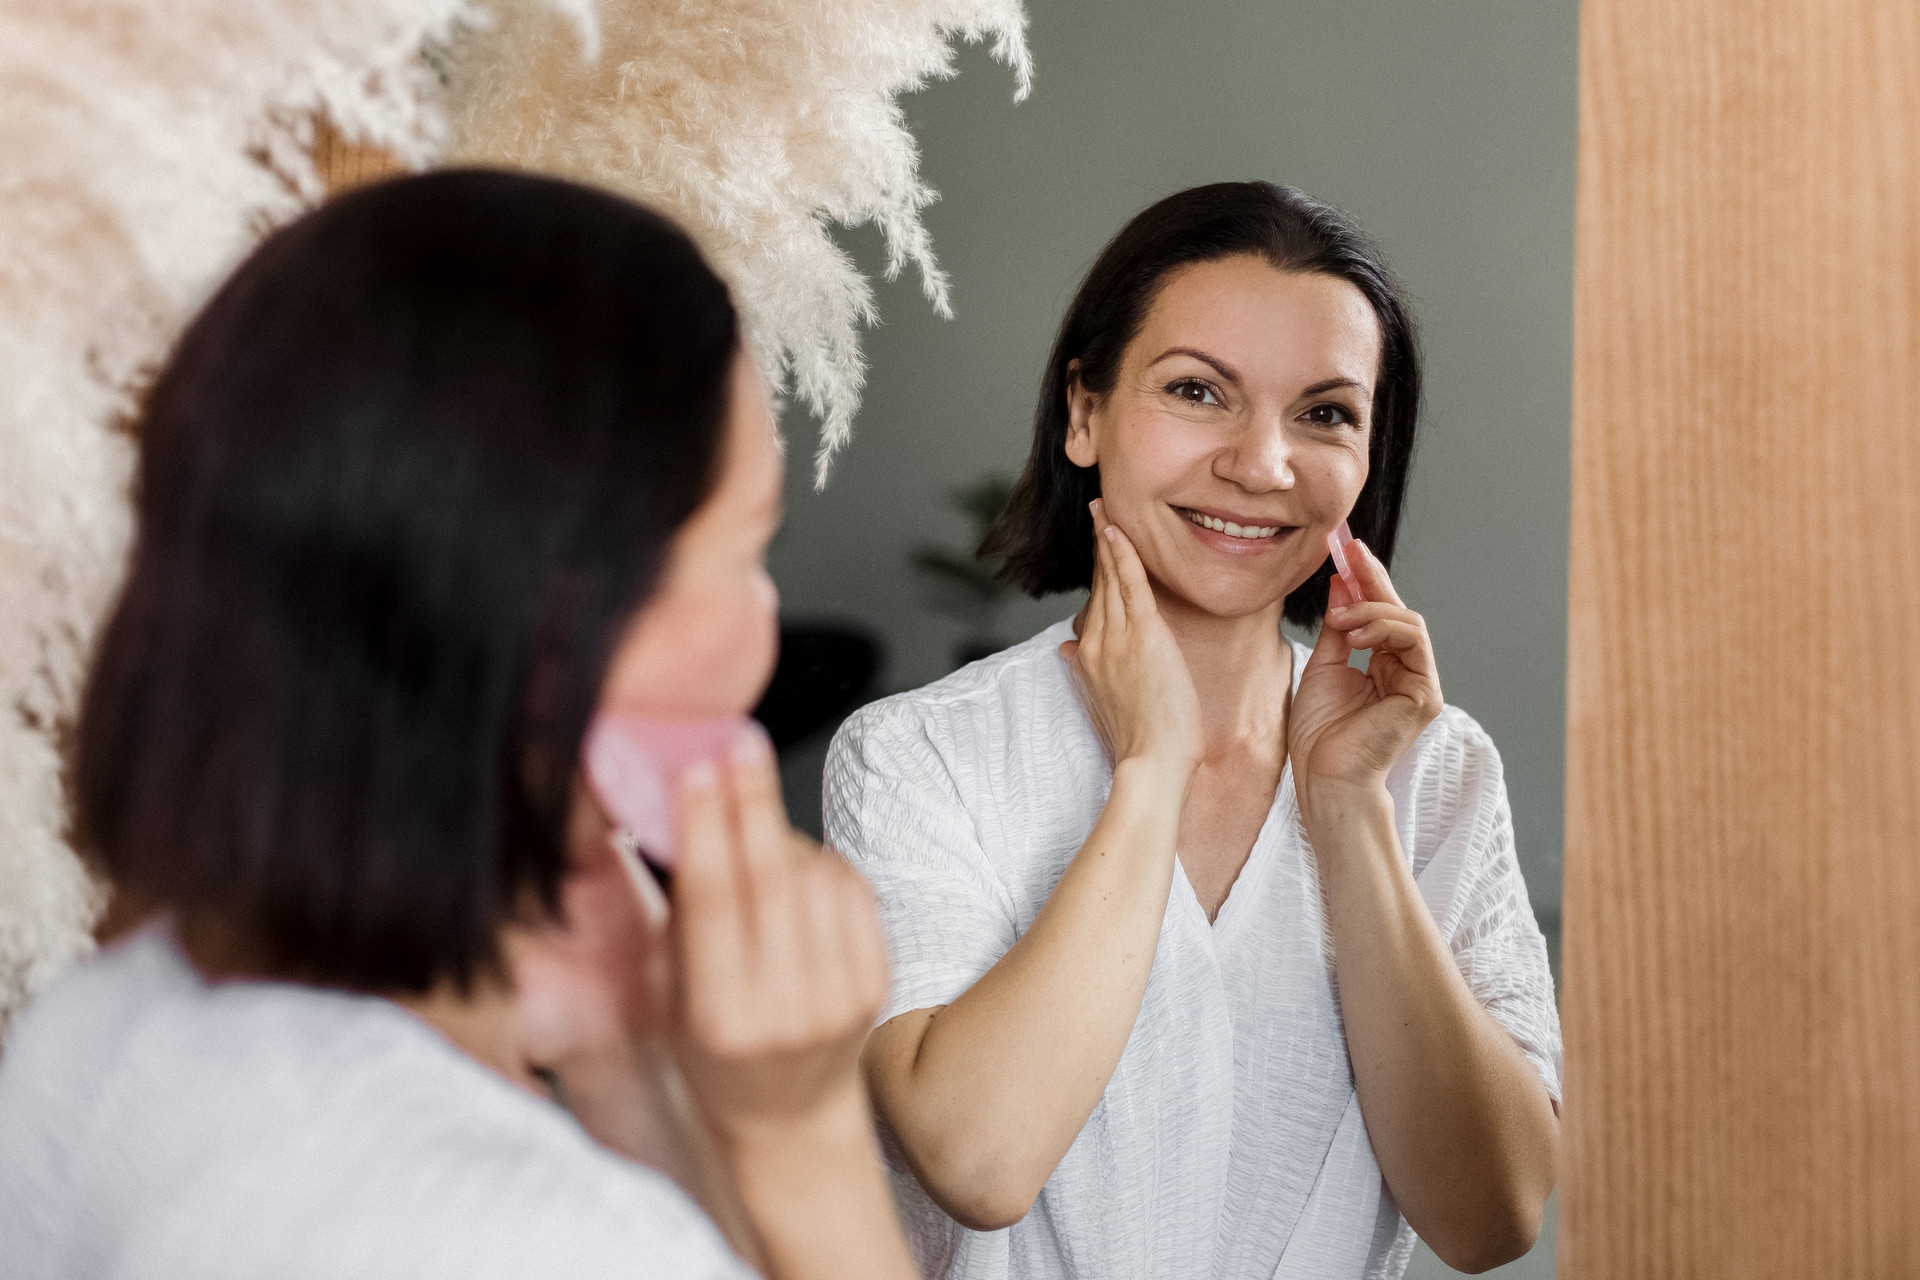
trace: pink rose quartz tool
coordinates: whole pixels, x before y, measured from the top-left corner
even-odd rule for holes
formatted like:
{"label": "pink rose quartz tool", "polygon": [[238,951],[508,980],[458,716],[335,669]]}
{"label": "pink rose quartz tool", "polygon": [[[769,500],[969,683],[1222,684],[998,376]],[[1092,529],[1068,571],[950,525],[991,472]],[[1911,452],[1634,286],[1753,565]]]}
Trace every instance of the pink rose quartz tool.
{"label": "pink rose quartz tool", "polygon": [[683,773],[697,762],[707,762],[719,773],[742,734],[766,735],[757,723],[745,717],[676,717],[607,712],[597,716],[587,735],[584,754],[587,775],[604,808],[624,829],[651,870],[664,882],[680,855],[677,795]]}
{"label": "pink rose quartz tool", "polygon": [[1347,545],[1354,540],[1348,522],[1344,520],[1327,536],[1328,548],[1338,574],[1348,589],[1354,602],[1364,601],[1365,597],[1352,571],[1347,552]]}

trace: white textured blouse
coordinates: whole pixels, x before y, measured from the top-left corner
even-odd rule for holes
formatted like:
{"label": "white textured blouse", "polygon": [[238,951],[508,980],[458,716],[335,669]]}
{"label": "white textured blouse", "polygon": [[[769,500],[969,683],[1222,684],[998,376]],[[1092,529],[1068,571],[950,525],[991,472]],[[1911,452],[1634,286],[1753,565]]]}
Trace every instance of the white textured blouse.
{"label": "white textured blouse", "polygon": [[280,982],[204,982],[161,930],[151,928],[63,974],[27,1010],[0,1057],[0,1278],[18,1280],[583,1280],[589,1277],[748,1280],[753,1275],[696,1205],[667,1178],[600,1148],[563,1110],[510,1084],[396,1005],[383,999]]}
{"label": "white textured blouse", "polygon": [[[966,1230],[937,1208],[889,1152],[908,1230],[924,1273],[954,1280],[1326,1280],[1400,1276],[1414,1241],[1381,1177],[1364,1128],[1343,1033],[1316,860],[1298,818],[1290,768],[1244,867],[1212,923],[1177,867],[1141,1010],[1104,1097],[1022,1221],[998,1232]],[[824,784],[825,836],[874,884],[890,940],[893,988],[881,1018],[951,1002],[982,976],[1028,928],[1096,822],[1111,787],[1111,768],[1056,649],[1071,627],[1067,622],[924,688],[866,706],[841,728],[829,753]],[[1464,712],[1447,707],[1388,776],[1399,836],[1422,895],[1475,997],[1513,1037],[1558,1099],[1561,1037],[1546,954],[1517,864],[1500,759],[1486,732]],[[1295,688],[1309,651],[1294,645]]]}

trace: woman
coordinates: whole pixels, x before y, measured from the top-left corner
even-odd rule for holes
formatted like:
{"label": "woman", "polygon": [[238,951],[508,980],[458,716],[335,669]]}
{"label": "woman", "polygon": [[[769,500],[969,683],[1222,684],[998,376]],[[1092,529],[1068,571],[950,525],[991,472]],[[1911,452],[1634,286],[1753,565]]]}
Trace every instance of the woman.
{"label": "woman", "polygon": [[[1498,753],[1470,717],[1444,704],[1424,622],[1398,598],[1387,572],[1412,450],[1420,378],[1412,321],[1398,288],[1367,241],[1338,213],[1292,190],[1251,182],[1204,187],[1172,196],[1137,216],[1100,255],[1068,312],[1045,374],[1028,469],[986,549],[1032,594],[1091,586],[1079,616],[931,686],[863,709],[840,732],[827,765],[827,835],[875,884],[893,949],[894,988],[862,1060],[891,1144],[915,1180],[903,1197],[923,1270],[948,1277],[1397,1277],[1417,1231],[1452,1266],[1483,1270],[1528,1249],[1555,1178],[1559,1044],[1547,959],[1518,874]],[[1327,536],[1349,519],[1358,599],[1329,574]],[[1321,627],[1312,651],[1283,638],[1282,620]]]}
{"label": "woman", "polygon": [[883,944],[870,896],[854,874],[787,829],[765,743],[743,731],[727,767],[689,770],[670,924],[657,890],[643,898],[577,765],[596,708],[743,716],[770,674],[776,629],[762,553],[779,519],[780,456],[725,288],[671,224],[615,197],[532,177],[460,171],[406,179],[350,195],[270,237],[193,322],[153,389],[142,423],[137,549],[86,689],[74,769],[75,829],[144,927],[50,986],[17,1027],[0,1069],[0,1239],[9,1277],[744,1276],[747,1266],[680,1187],[628,1157],[660,1159],[729,1226],[737,1246],[778,1277],[910,1276],[857,1073],[857,1052],[884,990]]}

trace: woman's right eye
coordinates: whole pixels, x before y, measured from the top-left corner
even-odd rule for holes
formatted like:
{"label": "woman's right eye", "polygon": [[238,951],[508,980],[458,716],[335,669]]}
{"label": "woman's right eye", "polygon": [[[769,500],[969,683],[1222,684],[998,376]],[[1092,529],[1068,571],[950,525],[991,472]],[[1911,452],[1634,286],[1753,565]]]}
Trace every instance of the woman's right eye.
{"label": "woman's right eye", "polygon": [[1205,383],[1195,379],[1180,379],[1168,385],[1167,392],[1191,404],[1198,405],[1217,405],[1219,402],[1212,388]]}

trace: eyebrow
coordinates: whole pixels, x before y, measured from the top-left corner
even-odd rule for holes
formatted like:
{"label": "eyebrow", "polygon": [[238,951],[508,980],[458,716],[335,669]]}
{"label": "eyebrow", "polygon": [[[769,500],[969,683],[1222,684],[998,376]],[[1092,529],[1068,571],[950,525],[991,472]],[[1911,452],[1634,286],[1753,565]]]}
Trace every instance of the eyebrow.
{"label": "eyebrow", "polygon": [[[1229,365],[1199,349],[1190,347],[1172,347],[1161,353],[1152,363],[1156,365],[1170,357],[1185,356],[1198,360],[1211,366],[1230,382],[1238,383],[1242,381],[1240,374]],[[1349,388],[1366,391],[1365,384],[1351,377],[1337,376],[1312,384],[1298,393],[1302,396],[1318,395],[1336,389]]]}
{"label": "eyebrow", "polygon": [[1156,365],[1173,356],[1185,356],[1196,359],[1211,366],[1230,382],[1239,383],[1241,379],[1239,373],[1229,365],[1214,357],[1198,349],[1189,347],[1173,347],[1164,351],[1150,363]]}
{"label": "eyebrow", "polygon": [[1331,390],[1349,388],[1366,391],[1365,385],[1356,379],[1345,377],[1335,377],[1314,384],[1303,389],[1300,394],[1304,396],[1317,395]]}

